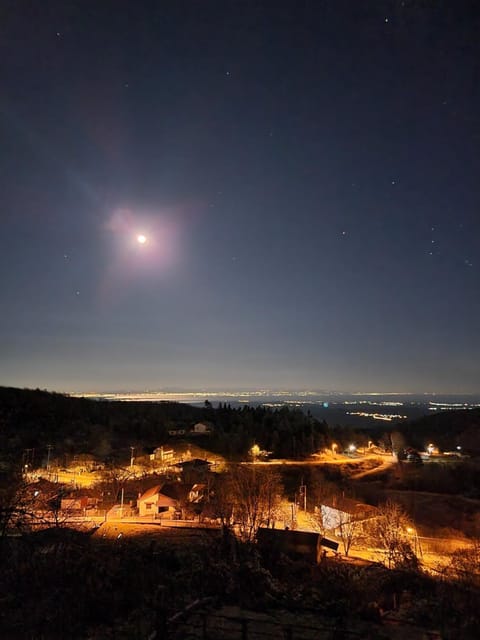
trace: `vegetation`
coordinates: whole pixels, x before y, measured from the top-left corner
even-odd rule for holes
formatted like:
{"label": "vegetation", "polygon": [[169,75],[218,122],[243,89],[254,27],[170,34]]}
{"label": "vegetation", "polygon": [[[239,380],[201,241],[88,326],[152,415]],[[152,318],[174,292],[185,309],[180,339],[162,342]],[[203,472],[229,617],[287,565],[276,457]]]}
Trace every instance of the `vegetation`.
{"label": "vegetation", "polygon": [[[378,505],[381,489],[414,496],[420,491],[462,493],[470,499],[480,497],[477,461],[473,458],[446,465],[439,464],[416,467],[401,462],[376,480],[374,500],[380,509],[369,530],[375,544],[384,550],[385,565],[357,566],[332,557],[313,567],[300,559],[281,555],[274,561],[259,554],[254,540],[259,526],[272,526],[275,521],[285,521],[284,504],[306,506],[312,528],[325,533],[324,524],[313,508],[331,496],[354,496],[373,483],[357,478],[359,468],[353,459],[335,460],[333,442],[341,452],[353,441],[364,447],[375,436],[329,426],[297,410],[203,405],[199,408],[173,403],[128,403],[87,401],[44,392],[0,388],[0,563],[0,636],[10,638],[148,638],[155,630],[160,638],[166,620],[196,600],[209,597],[213,607],[232,604],[252,609],[272,608],[324,616],[339,626],[355,620],[381,622],[382,612],[395,609],[400,619],[429,628],[440,628],[443,639],[475,637],[479,621],[476,603],[480,595],[478,543],[454,555],[435,575],[425,574],[416,556],[416,526],[398,500]],[[115,504],[123,494],[135,497],[155,482],[164,482],[145,467],[146,478],[132,478],[131,446],[139,459],[161,444],[170,445],[169,430],[190,427],[200,421],[213,425],[213,434],[195,437],[198,443],[230,460],[222,474],[208,473],[206,501],[193,515],[219,521],[224,527],[183,544],[181,535],[103,539],[101,533],[89,535],[68,529],[68,519],[60,508],[63,488],[43,481],[41,495],[35,496],[36,484],[28,483],[28,467],[55,462],[66,465],[73,455],[92,453],[102,462],[97,489]],[[255,464],[241,464],[256,441],[274,457],[301,460],[326,447],[331,453],[331,464],[317,466],[264,466],[254,457]],[[434,415],[419,424],[423,434],[414,436],[411,424],[377,436],[380,447],[403,447],[431,437],[427,424],[438,424]],[[345,556],[352,554],[365,531],[354,518],[340,517],[338,529]],[[456,427],[451,442],[470,433],[466,418],[476,425],[476,412],[465,412],[463,418],[453,416]],[[380,625],[374,637],[383,637]],[[475,437],[469,439],[474,452]]]}
{"label": "vegetation", "polygon": [[0,579],[0,630],[4,638],[82,638],[123,640],[148,637],[168,619],[194,601],[209,597],[214,608],[235,604],[248,609],[266,610],[279,609],[294,612],[298,621],[301,616],[322,616],[336,626],[367,623],[371,629],[377,629],[375,637],[384,638],[380,624],[382,612],[395,608],[397,617],[409,623],[440,630],[444,639],[475,638],[479,619],[475,603],[480,595],[478,581],[471,564],[454,562],[438,578],[411,567],[390,570],[377,566],[360,567],[332,559],[314,569],[306,563],[283,556],[270,565],[265,562],[251,544],[235,541],[233,546],[225,537],[208,537],[186,545],[163,542],[161,536],[154,540],[141,538],[108,540],[62,529],[56,529],[9,540],[9,553],[4,557]]}

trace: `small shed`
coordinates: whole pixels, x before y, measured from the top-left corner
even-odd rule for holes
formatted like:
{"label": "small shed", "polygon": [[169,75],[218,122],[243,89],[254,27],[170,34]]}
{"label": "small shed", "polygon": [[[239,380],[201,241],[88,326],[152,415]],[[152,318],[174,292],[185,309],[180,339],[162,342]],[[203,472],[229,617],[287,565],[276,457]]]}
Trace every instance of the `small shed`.
{"label": "small shed", "polygon": [[294,530],[285,530],[260,527],[257,532],[257,542],[261,550],[271,554],[282,553],[288,556],[301,558],[312,563],[319,563],[323,554],[323,548],[326,547],[336,551],[339,543],[323,538],[319,533]]}

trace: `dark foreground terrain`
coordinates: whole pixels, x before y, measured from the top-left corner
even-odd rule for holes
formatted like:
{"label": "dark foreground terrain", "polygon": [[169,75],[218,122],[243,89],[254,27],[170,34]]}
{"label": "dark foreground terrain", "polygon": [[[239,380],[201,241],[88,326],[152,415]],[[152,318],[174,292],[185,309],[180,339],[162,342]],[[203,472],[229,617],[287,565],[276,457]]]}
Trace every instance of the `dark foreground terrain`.
{"label": "dark foreground terrain", "polygon": [[[413,564],[389,570],[378,564],[348,562],[331,556],[317,566],[283,555],[262,557],[254,545],[240,544],[230,532],[218,530],[181,531],[158,527],[146,534],[136,531],[129,535],[115,535],[114,525],[102,532],[102,527],[94,535],[65,529],[49,529],[3,541],[0,580],[0,634],[2,638],[47,640],[64,638],[129,639],[202,637],[219,638],[267,638],[271,634],[292,633],[291,638],[395,638],[399,623],[410,638],[424,638],[427,630],[437,630],[441,638],[474,638],[480,621],[477,604],[480,593],[478,575],[468,574],[460,561],[438,576],[424,574]],[[202,635],[208,626],[210,635]],[[397,626],[391,626],[393,616]]]}

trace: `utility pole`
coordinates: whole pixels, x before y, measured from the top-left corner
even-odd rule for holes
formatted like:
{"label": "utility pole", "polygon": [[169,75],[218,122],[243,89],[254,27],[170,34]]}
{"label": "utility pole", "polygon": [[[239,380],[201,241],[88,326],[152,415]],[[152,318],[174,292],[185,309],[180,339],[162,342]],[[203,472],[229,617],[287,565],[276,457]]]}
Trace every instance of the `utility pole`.
{"label": "utility pole", "polygon": [[134,454],[135,448],[134,446],[130,446],[131,452],[130,466],[132,469],[134,462]]}
{"label": "utility pole", "polygon": [[306,513],[307,510],[307,488],[305,483],[304,485],[304,481],[302,476],[299,494],[303,497],[303,508]]}
{"label": "utility pole", "polygon": [[49,444],[47,444],[47,462],[46,467],[48,472],[49,471],[50,461],[50,455],[53,448],[53,445]]}

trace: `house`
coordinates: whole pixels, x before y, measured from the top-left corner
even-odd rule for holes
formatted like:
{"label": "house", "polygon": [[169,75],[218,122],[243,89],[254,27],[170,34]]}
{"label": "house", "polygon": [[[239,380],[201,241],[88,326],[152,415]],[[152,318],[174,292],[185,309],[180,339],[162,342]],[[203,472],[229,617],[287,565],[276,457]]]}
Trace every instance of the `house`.
{"label": "house", "polygon": [[84,512],[88,509],[93,509],[97,507],[99,502],[98,498],[93,497],[85,495],[78,495],[72,494],[72,495],[61,498],[60,505],[61,510],[69,512]]}
{"label": "house", "polygon": [[363,527],[367,521],[378,516],[378,508],[365,504],[350,498],[333,496],[324,500],[320,508],[323,525],[326,531],[331,531],[338,534],[342,525],[353,522],[357,522]]}
{"label": "house", "polygon": [[338,549],[338,543],[322,537],[319,533],[293,530],[269,529],[271,528],[260,527],[257,532],[257,542],[261,550],[270,554],[277,554],[282,553],[294,558],[301,558],[312,563],[319,563],[324,553],[324,548],[327,547],[335,551]]}
{"label": "house", "polygon": [[163,463],[169,463],[173,461],[174,457],[174,449],[167,449],[162,446],[155,448],[152,454],[150,454],[150,460],[159,461]]}
{"label": "house", "polygon": [[185,518],[189,511],[193,511],[198,512],[199,505],[203,502],[206,491],[206,484],[188,484],[177,482],[173,482],[154,486],[138,497],[137,502],[138,511],[140,516],[149,516],[153,518],[176,518],[178,517]]}
{"label": "house", "polygon": [[168,430],[168,432],[169,436],[176,437],[184,436],[186,433],[186,429],[184,428],[174,428],[176,429],[172,429]]}
{"label": "house", "polygon": [[153,518],[156,518],[160,516],[167,517],[173,515],[177,509],[178,501],[170,496],[165,495],[162,491],[162,485],[155,485],[138,497],[137,501],[137,505],[139,516],[149,516]]}
{"label": "house", "polygon": [[213,425],[208,422],[197,422],[192,428],[189,435],[210,435],[213,431]]}
{"label": "house", "polygon": [[183,482],[192,484],[204,482],[210,469],[211,463],[206,460],[196,458],[176,463],[174,466],[177,471],[181,473]]}

